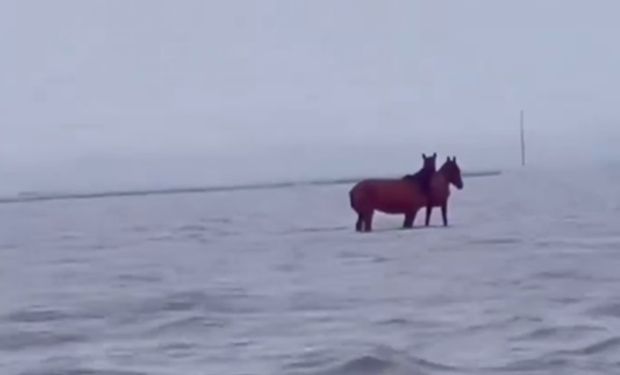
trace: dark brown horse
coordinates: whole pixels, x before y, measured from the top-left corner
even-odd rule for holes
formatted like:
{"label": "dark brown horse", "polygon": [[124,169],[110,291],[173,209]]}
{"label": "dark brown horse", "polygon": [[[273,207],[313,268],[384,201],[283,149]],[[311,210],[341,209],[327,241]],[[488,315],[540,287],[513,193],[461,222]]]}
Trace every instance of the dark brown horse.
{"label": "dark brown horse", "polygon": [[[359,216],[356,225],[356,231],[371,231],[372,223],[372,219],[375,209],[387,213],[397,214],[401,213],[406,215],[405,224],[406,228],[412,226],[412,221],[409,225],[410,212],[410,208],[413,204],[412,200],[421,194],[415,194],[412,189],[422,190],[424,196],[430,195],[430,181],[436,171],[436,153],[428,157],[422,153],[423,162],[423,166],[415,175],[407,175],[399,179],[369,179],[361,181],[352,188],[349,194],[351,206]],[[429,205],[426,209],[430,211],[431,207]]]}
{"label": "dark brown horse", "polygon": [[447,212],[447,206],[450,195],[450,184],[454,185],[457,189],[461,190],[463,186],[462,178],[460,169],[456,161],[456,157],[451,158],[449,156],[446,161],[439,170],[432,178],[430,186],[430,198],[427,203],[427,207],[425,225],[429,227],[432,210],[433,207],[440,207],[441,209],[444,227],[448,225]]}
{"label": "dark brown horse", "polygon": [[456,158],[448,158],[440,170],[431,175],[428,193],[424,192],[423,186],[419,179],[415,179],[408,176],[400,179],[369,179],[361,181],[354,186],[349,193],[351,206],[358,216],[356,224],[356,231],[372,232],[372,220],[375,211],[391,214],[405,214],[403,228],[412,228],[418,211],[421,207],[426,207],[426,223],[429,224],[432,207],[441,207],[444,218],[444,224],[447,225],[447,202],[450,194],[449,183],[454,185],[461,190],[463,186],[460,170],[456,162]]}

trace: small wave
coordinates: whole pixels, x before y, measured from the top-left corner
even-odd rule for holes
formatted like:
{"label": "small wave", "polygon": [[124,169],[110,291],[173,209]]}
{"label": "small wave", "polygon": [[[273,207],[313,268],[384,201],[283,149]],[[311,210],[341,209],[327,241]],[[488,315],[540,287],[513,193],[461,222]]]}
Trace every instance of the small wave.
{"label": "small wave", "polygon": [[80,239],[84,238],[84,234],[77,232],[63,232],[58,234],[57,238],[64,241],[68,241]]}
{"label": "small wave", "polygon": [[160,297],[153,297],[144,299],[140,301],[133,302],[125,309],[119,313],[118,311],[110,311],[110,315],[115,315],[116,324],[130,324],[148,319],[153,319],[162,317],[168,314],[191,313],[214,313],[237,314],[251,313],[259,311],[261,305],[258,297],[239,294],[231,294],[219,293],[211,294],[200,291],[188,291],[184,292],[171,293]]}
{"label": "small wave", "polygon": [[188,358],[196,355],[199,351],[197,345],[183,342],[174,342],[172,343],[166,343],[158,345],[157,351],[165,355],[170,358]]}
{"label": "small wave", "polygon": [[14,311],[2,317],[1,321],[4,321],[10,323],[29,324],[46,323],[54,323],[60,321],[74,321],[97,320],[105,318],[105,313],[98,310],[79,310],[63,311],[41,307],[29,307],[31,308],[22,309]]}
{"label": "small wave", "polygon": [[198,224],[185,224],[187,225],[182,225],[176,228],[175,227],[175,231],[180,232],[203,232],[209,229],[208,228],[208,227],[204,225]]}
{"label": "small wave", "polygon": [[328,372],[325,374],[378,374],[399,365],[397,363],[372,356],[361,356],[361,357],[351,360]]}
{"label": "small wave", "polygon": [[576,304],[582,302],[582,299],[573,297],[551,297],[553,298],[549,298],[549,301],[557,303],[563,305],[569,305]]}
{"label": "small wave", "polygon": [[610,303],[590,309],[589,312],[590,315],[599,316],[616,317],[620,317],[620,303]]}
{"label": "small wave", "polygon": [[559,270],[557,271],[546,271],[538,273],[534,275],[535,278],[548,279],[577,279],[583,277],[575,270]]}
{"label": "small wave", "polygon": [[376,256],[372,258],[372,262],[375,263],[382,263],[389,262],[390,260],[389,258],[381,256]]}
{"label": "small wave", "polygon": [[500,245],[509,245],[518,244],[522,242],[522,240],[518,238],[504,237],[497,237],[499,238],[477,239],[468,241],[469,244],[476,245],[493,245],[491,246]]}
{"label": "small wave", "polygon": [[147,283],[147,284],[160,282],[162,280],[162,276],[158,275],[133,274],[122,274],[117,277],[118,280],[127,282],[136,283]]}
{"label": "small wave", "polygon": [[57,265],[80,265],[88,263],[88,260],[84,257],[68,256],[66,257],[62,257],[50,262],[50,264]]}
{"label": "small wave", "polygon": [[50,322],[68,319],[69,318],[69,314],[54,310],[38,309],[27,309],[25,310],[18,311],[8,314],[4,320],[11,322],[18,323],[29,323]]}
{"label": "small wave", "polygon": [[146,240],[150,242],[158,242],[156,243],[163,242],[172,242],[176,240],[176,238],[173,234],[167,233],[158,233],[147,237]]}
{"label": "small wave", "polygon": [[128,227],[125,230],[130,233],[147,233],[152,230],[152,228],[148,226],[144,225],[132,225]]}
{"label": "small wave", "polygon": [[208,295],[202,292],[182,292],[178,293],[173,293],[160,298],[149,299],[142,304],[141,310],[146,311],[177,312],[185,312],[205,308],[211,310],[216,310],[229,311],[233,309],[229,302],[230,298]]}
{"label": "small wave", "polygon": [[291,363],[284,366],[287,371],[302,371],[310,369],[314,369],[324,367],[328,365],[335,360],[333,351],[323,350],[313,350],[304,352],[300,357]]}
{"label": "small wave", "polygon": [[[410,356],[387,347],[381,347],[368,354],[361,355],[345,361],[339,361],[340,363],[332,365],[325,369],[311,373],[317,375],[377,375],[382,374],[399,375],[420,374],[462,370],[453,367]],[[306,361],[306,365],[311,365],[325,362],[320,358],[310,361]],[[303,362],[295,364],[295,367],[300,367]]]}
{"label": "small wave", "polygon": [[132,371],[116,370],[112,370],[77,368],[68,368],[64,369],[49,369],[33,370],[24,372],[19,375],[147,375],[147,373]]}
{"label": "small wave", "polygon": [[491,320],[483,323],[479,323],[470,325],[465,328],[465,331],[469,333],[473,333],[478,331],[482,331],[490,329],[495,329],[499,328],[504,329],[509,326],[522,323],[525,324],[538,323],[543,322],[541,318],[529,316],[520,316],[511,316],[504,319]]}
{"label": "small wave", "polygon": [[561,280],[565,279],[569,280],[588,281],[604,281],[613,282],[617,280],[614,278],[608,278],[591,275],[586,275],[576,270],[558,270],[556,271],[547,271],[538,273],[534,275],[534,278],[547,279],[557,279]]}
{"label": "small wave", "polygon": [[297,271],[300,269],[300,265],[298,264],[286,263],[288,264],[281,264],[274,267],[274,270],[281,272],[292,272]]}
{"label": "small wave", "polygon": [[573,367],[570,360],[563,358],[555,358],[547,356],[543,356],[538,358],[521,360],[510,363],[505,366],[490,369],[488,369],[494,373],[509,372],[513,373],[518,372],[529,372],[538,371],[534,373],[542,371],[552,371],[549,373],[555,373],[558,371],[565,369],[570,369]]}
{"label": "small wave", "polygon": [[332,368],[317,374],[318,375],[377,375],[382,374],[399,375],[420,374],[431,373],[439,371],[451,371],[456,369],[451,367],[424,360],[412,358],[403,359],[385,358],[373,355],[365,355],[345,362]]}
{"label": "small wave", "polygon": [[87,336],[79,334],[58,333],[43,331],[39,332],[17,332],[6,334],[0,334],[0,351],[19,351],[31,349],[33,348],[50,347],[67,344],[86,342],[88,340]]}
{"label": "small wave", "polygon": [[607,354],[611,352],[616,353],[620,352],[620,337],[613,337],[587,346],[583,348],[575,350],[565,351],[561,352],[564,354],[581,355],[586,355]]}
{"label": "small wave", "polygon": [[517,341],[528,340],[559,339],[570,339],[578,337],[590,332],[601,331],[602,329],[592,326],[568,326],[564,327],[549,327],[539,328],[524,334],[516,338]]}
{"label": "small wave", "polygon": [[311,233],[319,233],[332,232],[343,231],[349,229],[348,227],[344,226],[334,226],[330,227],[312,227],[300,228],[292,232]]}
{"label": "small wave", "polygon": [[309,234],[307,235],[314,234],[319,234],[324,233],[324,234],[332,232],[341,232],[346,231],[350,228],[346,226],[332,226],[330,227],[295,227],[289,228],[279,231],[274,232],[275,234],[282,235],[290,235]]}
{"label": "small wave", "polygon": [[199,220],[204,223],[208,223],[213,224],[213,223],[218,224],[229,224],[233,222],[232,218],[228,217],[216,217],[212,218],[206,218]]}
{"label": "small wave", "polygon": [[404,318],[391,318],[393,319],[388,319],[377,322],[377,324],[382,325],[386,325],[390,326],[394,325],[401,326],[407,326],[411,324],[411,320]]}
{"label": "small wave", "polygon": [[153,311],[172,312],[181,312],[195,310],[203,304],[208,297],[204,293],[196,292],[187,292],[185,293],[177,293],[168,295],[162,298],[151,299],[144,303],[143,308],[147,309],[153,309]]}
{"label": "small wave", "polygon": [[341,310],[346,309],[352,301],[349,299],[345,299],[335,296],[323,294],[305,292],[303,293],[297,293],[291,296],[289,303],[289,306],[292,311],[300,311]]}
{"label": "small wave", "polygon": [[209,330],[215,328],[220,328],[227,325],[228,321],[224,319],[211,319],[195,316],[197,317],[191,317],[179,319],[159,325],[151,330],[148,334],[151,335],[171,334],[190,333],[205,333],[205,330]]}
{"label": "small wave", "polygon": [[158,346],[159,349],[166,350],[190,350],[197,347],[196,345],[182,342],[175,342],[177,343],[172,343],[162,344]]}

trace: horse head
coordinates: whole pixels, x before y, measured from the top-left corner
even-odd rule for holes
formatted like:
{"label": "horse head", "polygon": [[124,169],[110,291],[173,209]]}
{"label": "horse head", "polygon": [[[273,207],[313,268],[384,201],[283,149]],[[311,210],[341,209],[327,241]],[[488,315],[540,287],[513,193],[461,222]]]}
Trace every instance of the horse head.
{"label": "horse head", "polygon": [[432,170],[434,173],[436,170],[436,160],[437,154],[435,153],[432,155],[427,157],[423,152],[422,156],[423,160],[423,170]]}
{"label": "horse head", "polygon": [[463,184],[460,167],[458,165],[456,161],[456,157],[450,158],[448,156],[446,161],[443,165],[440,170],[445,176],[449,183],[453,184],[456,188],[460,190],[463,188]]}

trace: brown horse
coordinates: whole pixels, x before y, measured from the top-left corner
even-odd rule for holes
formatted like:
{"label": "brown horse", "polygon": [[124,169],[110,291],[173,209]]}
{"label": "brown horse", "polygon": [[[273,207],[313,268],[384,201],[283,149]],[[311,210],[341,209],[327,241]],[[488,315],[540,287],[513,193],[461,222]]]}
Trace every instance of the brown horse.
{"label": "brown horse", "polygon": [[460,169],[456,161],[456,157],[451,158],[449,156],[446,161],[439,170],[432,178],[430,186],[430,198],[427,203],[427,207],[425,225],[429,227],[432,210],[433,207],[440,207],[442,212],[443,223],[444,227],[448,225],[447,212],[447,204],[451,193],[450,190],[450,184],[454,185],[457,189],[461,190],[463,186],[462,178]]}
{"label": "brown horse", "polygon": [[[361,181],[354,186],[349,193],[351,207],[358,213],[358,219],[356,225],[356,231],[371,231],[373,211],[377,210],[387,213],[404,213],[406,217],[405,227],[413,226],[409,222],[410,212],[410,208],[414,202],[410,201],[421,194],[415,194],[412,189],[422,190],[426,197],[430,192],[430,181],[436,171],[436,153],[428,157],[422,153],[423,162],[423,166],[415,175],[407,175],[399,179],[369,179]],[[427,210],[432,209],[428,205]]]}
{"label": "brown horse", "polygon": [[425,194],[419,180],[411,178],[391,179],[369,179],[361,181],[352,188],[349,194],[352,209],[357,213],[358,217],[356,224],[356,231],[372,232],[372,220],[375,211],[391,214],[405,214],[403,228],[412,228],[418,211],[421,207],[426,207],[426,224],[429,225],[432,207],[441,207],[444,218],[444,224],[447,225],[447,202],[450,194],[449,183],[454,185],[461,190],[463,186],[460,170],[456,162],[456,158],[448,158],[440,170],[433,174],[429,184],[430,190],[429,194]]}

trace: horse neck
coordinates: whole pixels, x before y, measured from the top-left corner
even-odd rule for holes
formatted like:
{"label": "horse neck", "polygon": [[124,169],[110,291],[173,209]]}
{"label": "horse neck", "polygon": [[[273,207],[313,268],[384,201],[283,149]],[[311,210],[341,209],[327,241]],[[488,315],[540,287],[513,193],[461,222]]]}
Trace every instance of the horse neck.
{"label": "horse neck", "polygon": [[447,169],[445,165],[444,164],[437,172],[434,176],[435,180],[443,185],[449,186],[450,182],[449,181]]}

